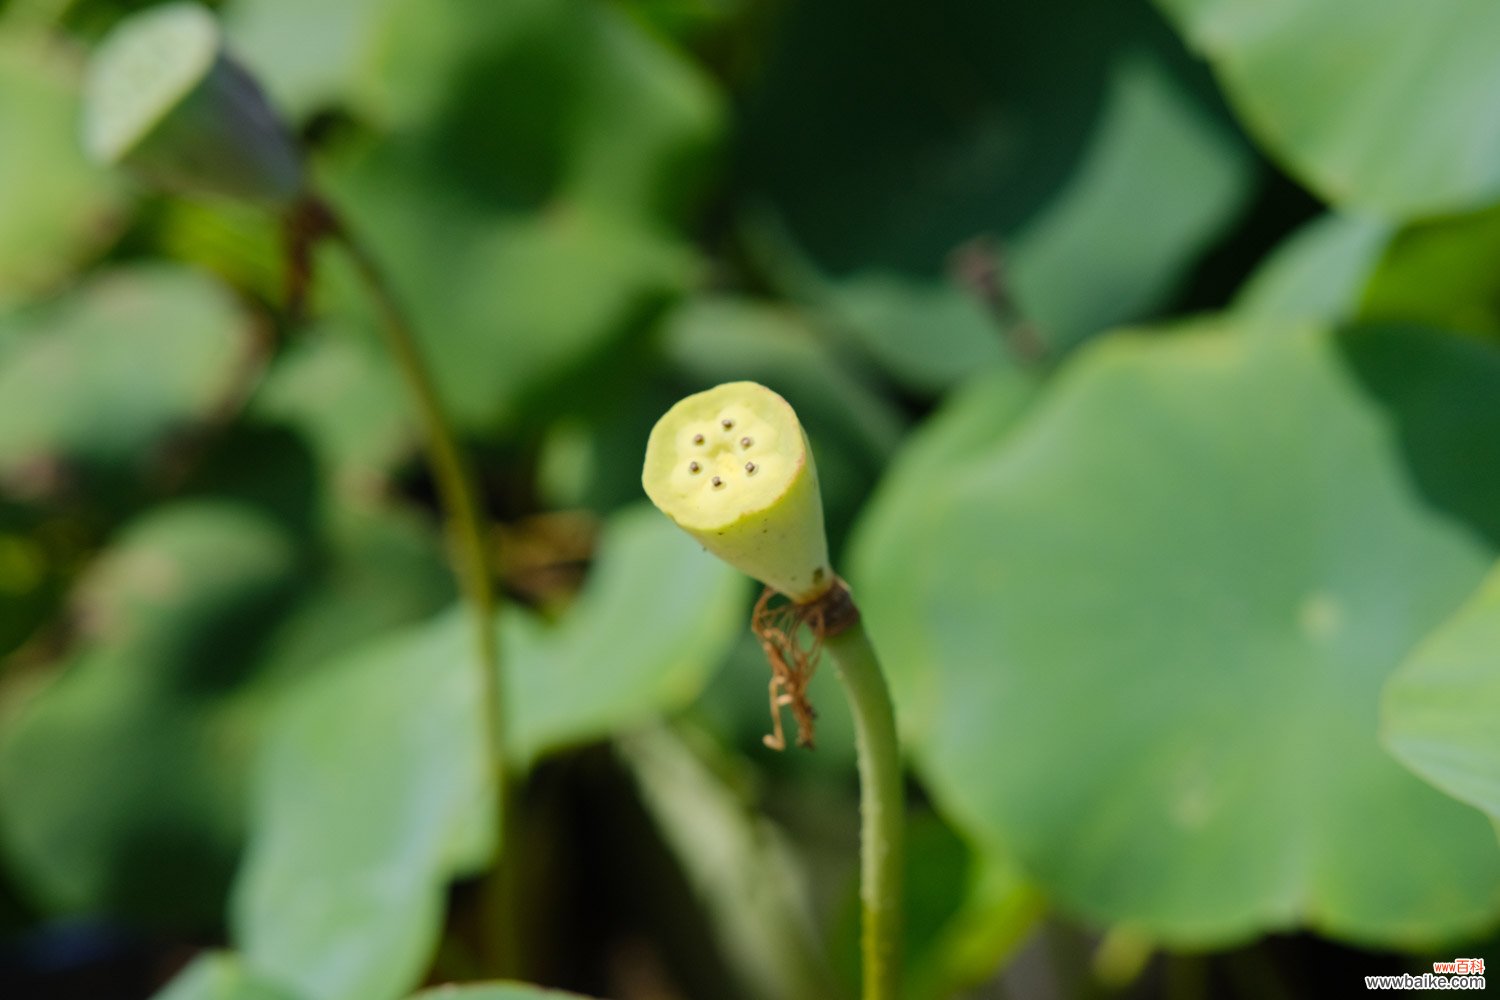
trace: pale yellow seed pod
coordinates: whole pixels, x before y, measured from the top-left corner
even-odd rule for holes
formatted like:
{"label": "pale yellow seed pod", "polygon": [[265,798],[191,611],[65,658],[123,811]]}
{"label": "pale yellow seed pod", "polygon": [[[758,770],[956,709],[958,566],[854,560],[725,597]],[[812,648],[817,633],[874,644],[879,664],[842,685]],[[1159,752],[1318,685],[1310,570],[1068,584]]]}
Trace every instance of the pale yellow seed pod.
{"label": "pale yellow seed pod", "polygon": [[829,562],[817,471],[807,439],[794,410],[780,395],[755,382],[726,383],[678,401],[655,425],[648,441],[642,481],[646,493],[659,509],[716,556],[801,604],[823,596],[836,581]]}

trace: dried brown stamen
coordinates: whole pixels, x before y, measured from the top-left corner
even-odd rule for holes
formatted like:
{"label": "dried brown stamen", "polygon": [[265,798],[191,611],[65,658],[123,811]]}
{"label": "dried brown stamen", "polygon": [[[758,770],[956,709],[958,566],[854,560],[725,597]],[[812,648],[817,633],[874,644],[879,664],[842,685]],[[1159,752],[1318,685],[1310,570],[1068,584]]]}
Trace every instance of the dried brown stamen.
{"label": "dried brown stamen", "polygon": [[798,745],[807,748],[814,746],[816,713],[807,698],[807,688],[815,671],[824,637],[838,634],[857,622],[858,617],[847,588],[840,579],[823,597],[805,604],[782,601],[773,605],[777,592],[767,586],[757,602],[752,617],[752,630],[762,646],[772,671],[769,690],[773,733],[762,738],[767,747],[781,752],[786,745],[780,710],[789,706],[798,727]]}

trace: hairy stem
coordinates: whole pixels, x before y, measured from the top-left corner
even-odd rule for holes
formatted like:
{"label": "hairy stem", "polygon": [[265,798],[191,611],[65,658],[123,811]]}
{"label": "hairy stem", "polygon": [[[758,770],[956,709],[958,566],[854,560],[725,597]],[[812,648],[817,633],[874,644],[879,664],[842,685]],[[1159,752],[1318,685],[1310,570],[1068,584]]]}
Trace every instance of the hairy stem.
{"label": "hairy stem", "polygon": [[863,1000],[894,1000],[899,995],[901,947],[904,810],[903,780],[894,713],[888,687],[862,624],[857,621],[842,632],[825,637],[823,648],[832,656],[852,711],[856,732],[861,791],[861,865]]}

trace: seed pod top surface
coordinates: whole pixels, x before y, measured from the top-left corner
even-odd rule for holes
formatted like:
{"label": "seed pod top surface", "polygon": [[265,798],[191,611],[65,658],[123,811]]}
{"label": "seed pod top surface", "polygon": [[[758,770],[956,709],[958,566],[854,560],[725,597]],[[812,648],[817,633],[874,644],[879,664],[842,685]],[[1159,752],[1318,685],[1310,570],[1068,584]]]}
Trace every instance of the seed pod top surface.
{"label": "seed pod top surface", "polygon": [[658,421],[648,441],[643,477],[645,491],[657,507],[714,553],[754,577],[800,602],[821,595],[832,585],[816,471],[806,437],[793,408],[774,391],[751,381],[724,384],[681,400]]}

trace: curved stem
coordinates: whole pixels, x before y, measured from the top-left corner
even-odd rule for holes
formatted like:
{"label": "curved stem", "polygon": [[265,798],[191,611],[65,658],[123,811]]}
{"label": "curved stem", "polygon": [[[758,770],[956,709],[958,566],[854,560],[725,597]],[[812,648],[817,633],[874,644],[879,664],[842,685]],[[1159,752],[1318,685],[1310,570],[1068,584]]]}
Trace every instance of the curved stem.
{"label": "curved stem", "polygon": [[382,326],[390,350],[416,404],[427,441],[428,458],[445,515],[456,546],[460,587],[472,616],[475,648],[482,668],[488,757],[497,782],[497,794],[504,788],[505,766],[503,696],[498,645],[494,622],[495,601],[486,544],[487,527],[479,507],[475,481],[410,324],[373,256],[325,204],[331,225],[330,230],[346,249],[383,318]]}
{"label": "curved stem", "polygon": [[487,926],[483,946],[491,970],[508,975],[519,966],[518,929],[515,921],[514,838],[505,835],[514,829],[514,794],[506,761],[504,692],[495,617],[495,599],[486,542],[488,528],[480,507],[476,482],[410,324],[389,283],[369,249],[346,226],[329,203],[313,197],[304,207],[311,228],[336,238],[348,253],[379,312],[388,346],[415,403],[425,433],[428,459],[457,557],[460,588],[472,618],[474,646],[482,675],[481,688],[487,759],[498,818],[496,829],[502,855],[484,884],[481,923]]}
{"label": "curved stem", "polygon": [[894,1000],[899,994],[900,973],[904,816],[904,792],[896,725],[890,694],[876,656],[861,623],[856,622],[847,629],[824,639],[822,648],[832,655],[854,717],[861,785],[861,865],[863,1000]]}

